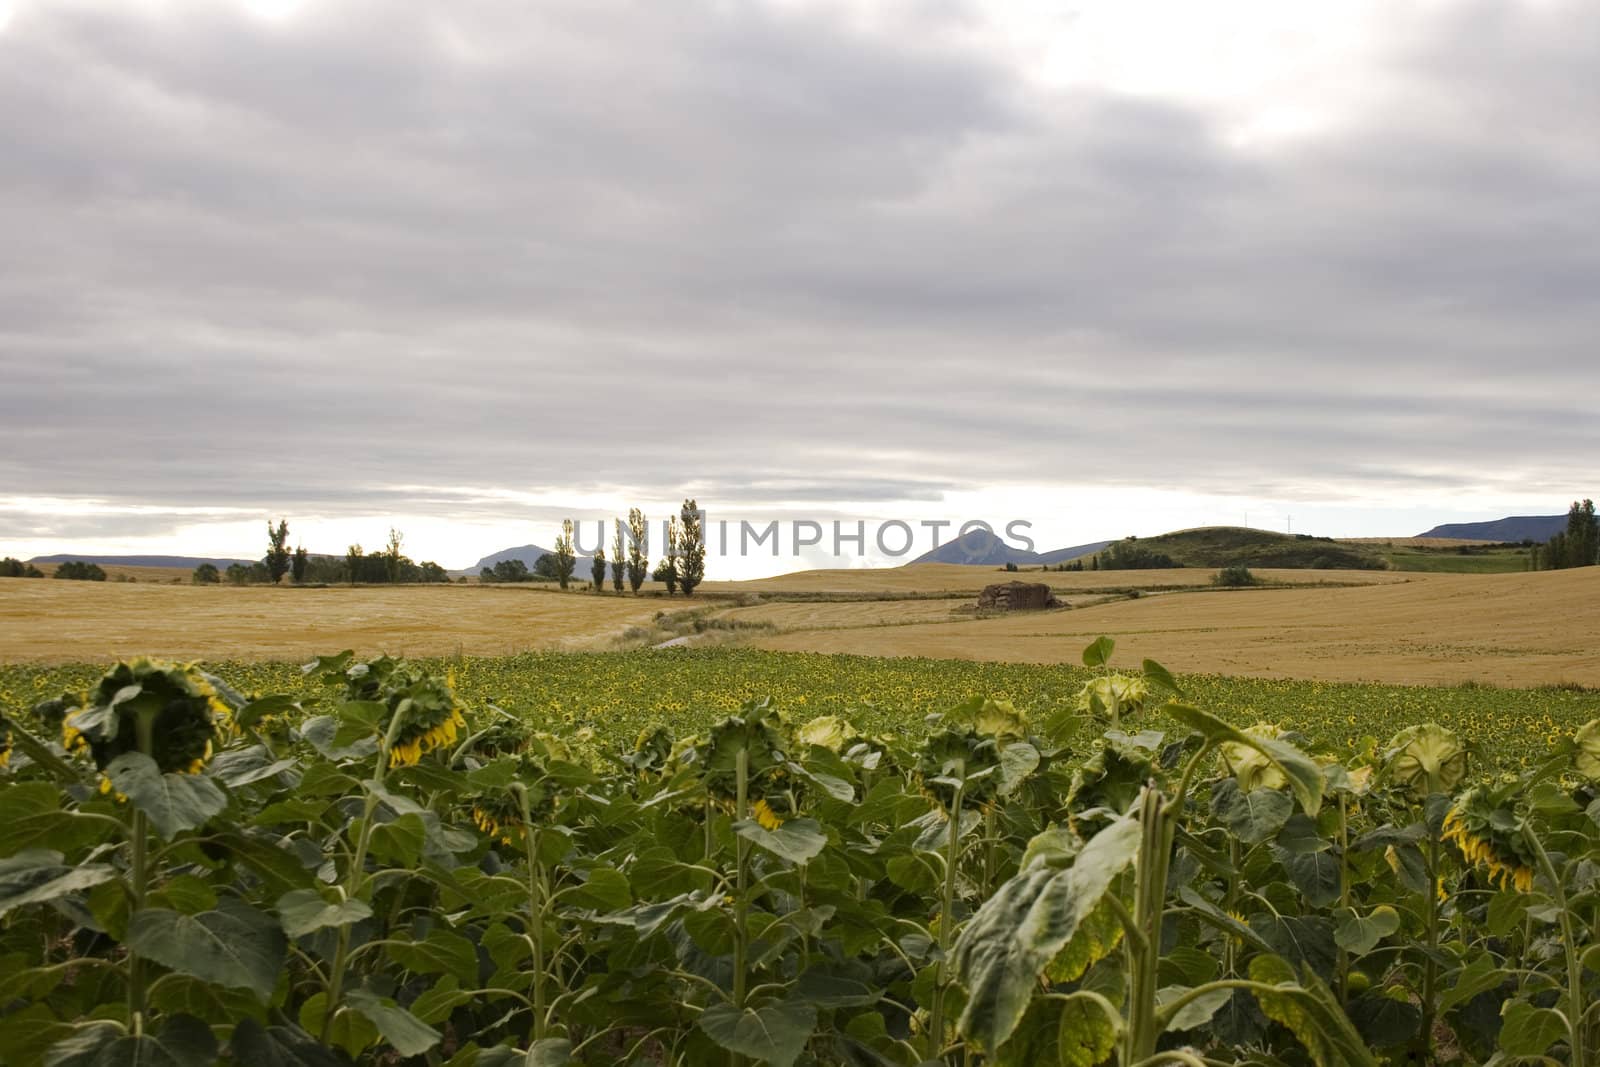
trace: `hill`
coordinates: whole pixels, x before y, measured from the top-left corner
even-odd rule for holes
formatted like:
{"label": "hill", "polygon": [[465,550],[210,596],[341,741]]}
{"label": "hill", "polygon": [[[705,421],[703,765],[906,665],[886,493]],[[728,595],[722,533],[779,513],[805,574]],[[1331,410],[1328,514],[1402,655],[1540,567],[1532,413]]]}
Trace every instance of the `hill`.
{"label": "hill", "polygon": [[1545,543],[1555,534],[1565,530],[1568,517],[1564,515],[1547,516],[1514,516],[1490,521],[1439,525],[1417,536],[1423,537],[1502,542],[1520,542],[1526,540]]}
{"label": "hill", "polygon": [[73,561],[79,561],[105,565],[132,567],[179,568],[191,570],[204,563],[210,563],[222,570],[233,564],[249,565],[258,561],[235,558],[175,556],[169,555],[103,555],[59,553],[51,555],[35,557],[28,562],[36,564],[57,564]]}
{"label": "hill", "polygon": [[984,530],[973,530],[963,539],[957,538],[943,544],[910,562],[915,564],[938,563],[988,566],[1052,564],[1069,560],[1101,549],[1108,545],[1108,540],[1039,553],[1014,547],[992,532]]}
{"label": "hill", "polygon": [[[463,572],[475,576],[484,568],[491,568],[497,563],[512,559],[519,559],[532,571],[540,558],[554,552],[532,544],[505,549],[482,558],[469,569]],[[591,558],[590,553],[574,553],[577,560],[585,560]]]}
{"label": "hill", "polygon": [[1258,568],[1379,570],[1388,568],[1387,560],[1378,552],[1364,546],[1339,543],[1330,538],[1302,534],[1290,535],[1250,528],[1228,527],[1203,527],[1146,538],[1129,538],[1111,545],[1109,550],[1168,556],[1176,566],[1216,568],[1238,564]]}

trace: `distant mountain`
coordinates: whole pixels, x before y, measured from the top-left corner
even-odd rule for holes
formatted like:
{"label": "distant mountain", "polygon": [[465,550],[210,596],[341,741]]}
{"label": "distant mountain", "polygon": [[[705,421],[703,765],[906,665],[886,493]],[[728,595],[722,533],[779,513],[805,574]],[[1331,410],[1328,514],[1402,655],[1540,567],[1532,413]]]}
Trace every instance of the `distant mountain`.
{"label": "distant mountain", "polygon": [[[520,559],[531,571],[541,557],[554,552],[536,545],[530,544],[517,547],[505,549],[482,558],[466,572],[475,575],[485,568],[491,568],[500,562],[513,559]],[[590,553],[575,553],[575,557],[580,560],[592,558]]]}
{"label": "distant mountain", "polygon": [[946,563],[988,566],[1002,566],[1008,563],[1023,565],[1053,564],[1067,561],[1098,550],[1108,545],[1108,540],[1041,553],[1016,548],[991,532],[979,529],[970,532],[965,539],[957,538],[945,543],[915,559],[912,563]]}
{"label": "distant mountain", "polygon": [[28,562],[39,564],[57,564],[73,561],[79,561],[107,565],[193,569],[204,563],[210,563],[222,570],[233,564],[250,565],[257,561],[244,559],[228,558],[157,555],[91,555],[67,553],[35,557]]}
{"label": "distant mountain", "polygon": [[1485,522],[1442,524],[1422,533],[1419,537],[1493,541],[1498,542],[1547,541],[1555,534],[1566,529],[1567,515],[1547,516],[1514,516]]}

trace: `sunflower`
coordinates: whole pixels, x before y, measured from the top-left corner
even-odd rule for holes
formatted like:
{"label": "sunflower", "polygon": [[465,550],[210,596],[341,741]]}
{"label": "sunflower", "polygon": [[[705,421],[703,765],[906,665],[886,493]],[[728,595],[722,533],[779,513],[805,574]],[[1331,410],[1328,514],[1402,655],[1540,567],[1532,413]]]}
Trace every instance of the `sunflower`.
{"label": "sunflower", "polygon": [[1514,888],[1521,893],[1531,892],[1533,885],[1535,859],[1520,833],[1520,822],[1513,811],[1496,803],[1483,788],[1475,788],[1462,795],[1447,813],[1443,822],[1443,838],[1454,845],[1469,864],[1486,868],[1490,882],[1497,881],[1502,889]]}
{"label": "sunflower", "polygon": [[72,753],[87,753],[102,771],[119,755],[146,748],[162,773],[200,774],[225,732],[232,729],[231,712],[195,667],[141,658],[118,664],[104,676],[83,705],[64,712],[61,722],[63,748]]}
{"label": "sunflower", "polygon": [[[1273,790],[1282,788],[1288,784],[1287,777],[1275,762],[1254,747],[1242,742],[1225,742],[1219,746],[1221,762],[1225,772],[1234,776],[1241,791],[1248,792],[1258,788]],[[1259,723],[1242,731],[1248,736],[1263,740],[1275,740],[1283,736],[1284,731],[1274,724]]]}
{"label": "sunflower", "polygon": [[765,798],[757,800],[752,806],[752,814],[756,822],[766,830],[775,831],[782,825],[784,820],[777,813]]}
{"label": "sunflower", "polygon": [[1468,756],[1466,749],[1454,733],[1436,724],[1425,723],[1402,730],[1391,739],[1385,755],[1387,774],[1396,785],[1406,788],[1415,800],[1422,800],[1432,794],[1450,792],[1466,777]]}
{"label": "sunflower", "polygon": [[0,715],[0,767],[5,767],[9,765],[13,744],[12,736],[9,722],[4,717]]}

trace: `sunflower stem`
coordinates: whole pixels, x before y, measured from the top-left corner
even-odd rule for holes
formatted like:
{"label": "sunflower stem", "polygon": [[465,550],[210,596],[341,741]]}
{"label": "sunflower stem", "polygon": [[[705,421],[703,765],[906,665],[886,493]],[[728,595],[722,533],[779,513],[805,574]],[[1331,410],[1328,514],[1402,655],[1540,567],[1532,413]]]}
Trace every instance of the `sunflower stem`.
{"label": "sunflower stem", "polygon": [[1589,1067],[1590,1062],[1586,1054],[1586,1028],[1583,1020],[1584,1006],[1582,987],[1582,964],[1566,893],[1559,873],[1529,821],[1523,823],[1523,835],[1536,855],[1542,872],[1551,885],[1556,900],[1566,961],[1568,986],[1566,1015],[1571,1051],[1571,1063],[1576,1067]]}

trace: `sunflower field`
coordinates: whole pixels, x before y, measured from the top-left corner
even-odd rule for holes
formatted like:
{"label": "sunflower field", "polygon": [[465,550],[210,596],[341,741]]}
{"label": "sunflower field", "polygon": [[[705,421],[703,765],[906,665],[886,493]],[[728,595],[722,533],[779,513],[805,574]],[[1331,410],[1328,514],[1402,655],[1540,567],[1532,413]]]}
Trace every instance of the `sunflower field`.
{"label": "sunflower field", "polygon": [[139,658],[105,670],[5,668],[0,685],[0,1064],[55,1067],[258,1065],[1046,1065],[1141,1067],[1600,1064],[1600,728],[1589,693],[1424,690],[1174,677],[1156,663],[1116,672],[1104,637],[1071,669],[710,652],[420,662],[339,654],[304,665],[186,665]]}

